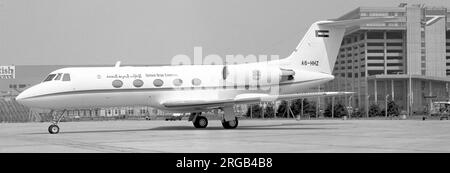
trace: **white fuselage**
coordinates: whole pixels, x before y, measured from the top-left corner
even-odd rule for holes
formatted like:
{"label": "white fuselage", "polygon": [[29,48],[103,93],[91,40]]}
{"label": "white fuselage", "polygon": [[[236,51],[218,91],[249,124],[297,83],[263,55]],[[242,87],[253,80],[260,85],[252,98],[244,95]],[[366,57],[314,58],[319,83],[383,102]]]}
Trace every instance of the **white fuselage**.
{"label": "white fuselage", "polygon": [[[260,93],[269,95],[298,93],[308,88],[315,86],[333,79],[332,75],[316,72],[305,71],[294,69],[295,74],[293,79],[287,80],[278,78],[281,74],[280,67],[289,67],[289,65],[270,63],[255,63],[235,65],[226,65],[226,73],[223,65],[201,65],[145,67],[97,67],[67,68],[56,70],[50,74],[70,74],[70,81],[54,80],[42,82],[22,92],[16,99],[21,103],[29,107],[58,110],[67,109],[82,109],[108,107],[131,106],[148,106],[176,112],[184,112],[199,111],[188,108],[172,109],[162,106],[162,102],[173,100],[205,100],[231,99],[241,94],[256,94]],[[114,80],[120,80],[121,86],[113,86]]]}

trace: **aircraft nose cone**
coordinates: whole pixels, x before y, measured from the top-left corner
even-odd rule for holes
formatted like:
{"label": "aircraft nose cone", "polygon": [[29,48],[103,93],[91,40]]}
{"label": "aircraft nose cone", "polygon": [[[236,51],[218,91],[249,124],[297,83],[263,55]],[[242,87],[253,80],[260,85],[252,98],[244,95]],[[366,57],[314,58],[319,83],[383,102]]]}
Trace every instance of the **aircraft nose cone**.
{"label": "aircraft nose cone", "polygon": [[31,95],[30,94],[30,90],[32,88],[27,89],[23,91],[17,96],[16,96],[15,100],[19,103],[26,106],[29,106],[27,102],[27,97],[28,99]]}
{"label": "aircraft nose cone", "polygon": [[24,101],[25,96],[24,92],[21,93],[14,99],[21,104],[23,104],[23,99]]}

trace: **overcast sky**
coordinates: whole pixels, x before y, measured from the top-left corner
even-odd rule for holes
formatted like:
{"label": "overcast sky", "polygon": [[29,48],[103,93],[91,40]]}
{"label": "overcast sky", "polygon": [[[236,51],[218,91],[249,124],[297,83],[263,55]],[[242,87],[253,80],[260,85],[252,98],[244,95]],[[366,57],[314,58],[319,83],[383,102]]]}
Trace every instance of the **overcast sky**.
{"label": "overcast sky", "polygon": [[258,54],[278,55],[282,58],[290,54],[313,21],[336,18],[360,6],[398,6],[399,2],[420,3],[450,7],[450,0],[315,0],[311,1],[291,0],[0,0],[0,65],[82,65],[113,64],[120,59],[123,64],[170,64],[171,58],[178,54],[185,54],[193,58],[193,47],[198,46],[203,47],[203,54],[233,55],[238,54]]}

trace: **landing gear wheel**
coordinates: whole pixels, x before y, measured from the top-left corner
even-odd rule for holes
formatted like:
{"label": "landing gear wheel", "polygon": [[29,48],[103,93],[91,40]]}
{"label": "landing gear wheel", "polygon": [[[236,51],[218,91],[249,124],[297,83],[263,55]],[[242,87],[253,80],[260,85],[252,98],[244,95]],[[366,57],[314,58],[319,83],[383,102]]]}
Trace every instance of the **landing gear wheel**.
{"label": "landing gear wheel", "polygon": [[53,124],[49,126],[48,129],[49,133],[51,134],[55,134],[59,133],[59,127],[57,125]]}
{"label": "landing gear wheel", "polygon": [[222,121],[222,124],[225,129],[235,129],[238,125],[238,120],[236,116],[235,120],[229,121]]}
{"label": "landing gear wheel", "polygon": [[206,117],[202,116],[198,116],[194,122],[193,121],[194,127],[199,128],[206,128],[208,124],[208,121]]}

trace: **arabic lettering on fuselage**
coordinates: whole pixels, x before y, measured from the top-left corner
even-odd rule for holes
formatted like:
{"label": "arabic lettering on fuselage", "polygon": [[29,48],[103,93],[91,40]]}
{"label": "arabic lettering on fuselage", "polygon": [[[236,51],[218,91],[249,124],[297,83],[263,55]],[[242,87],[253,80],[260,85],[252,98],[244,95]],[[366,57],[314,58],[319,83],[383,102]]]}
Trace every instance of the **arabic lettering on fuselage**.
{"label": "arabic lettering on fuselage", "polygon": [[143,74],[145,75],[139,74],[110,74],[106,75],[106,78],[116,78],[120,79],[137,78],[142,78],[142,76],[149,77],[173,77],[178,76],[178,74],[164,73],[153,73],[151,74]]}
{"label": "arabic lettering on fuselage", "polygon": [[109,74],[105,77],[108,78],[117,78],[121,79],[134,78],[142,78],[142,75],[140,74],[117,74],[111,75]]}

